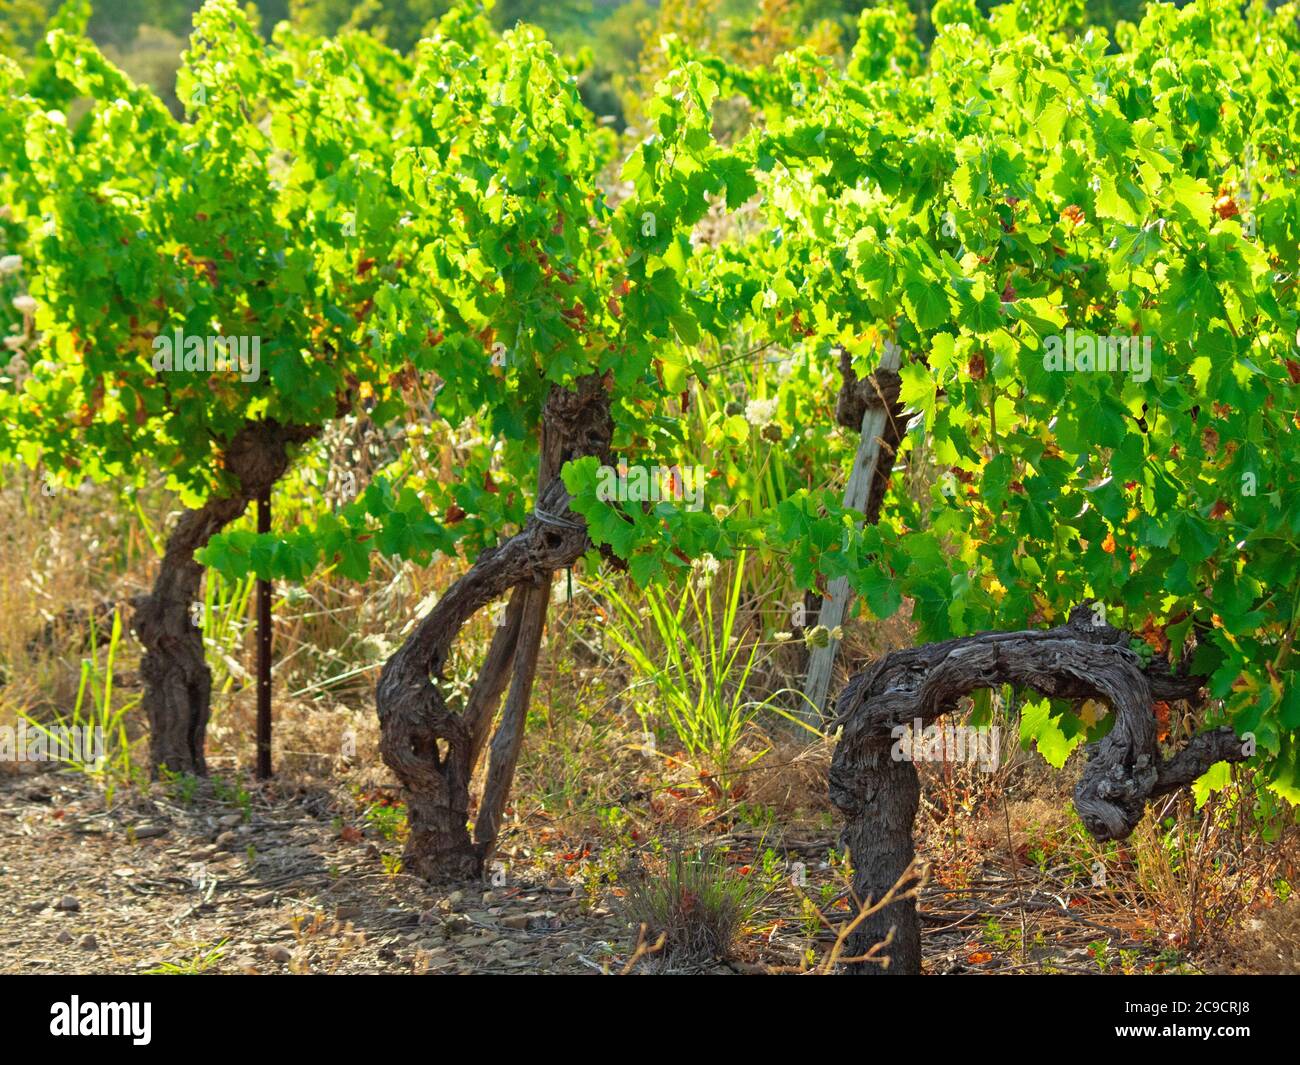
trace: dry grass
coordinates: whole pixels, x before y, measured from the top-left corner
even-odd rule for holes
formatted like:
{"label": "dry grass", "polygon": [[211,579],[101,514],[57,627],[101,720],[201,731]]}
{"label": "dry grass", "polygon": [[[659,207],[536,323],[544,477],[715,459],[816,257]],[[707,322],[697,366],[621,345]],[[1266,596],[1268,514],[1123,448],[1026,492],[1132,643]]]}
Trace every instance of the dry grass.
{"label": "dry grass", "polygon": [[659,945],[649,964],[661,967],[661,971],[698,965],[732,955],[742,928],[760,905],[762,889],[755,880],[734,872],[720,852],[708,847],[688,849],[673,845],[665,853],[643,856],[643,866],[627,880],[621,908],[646,941]]}

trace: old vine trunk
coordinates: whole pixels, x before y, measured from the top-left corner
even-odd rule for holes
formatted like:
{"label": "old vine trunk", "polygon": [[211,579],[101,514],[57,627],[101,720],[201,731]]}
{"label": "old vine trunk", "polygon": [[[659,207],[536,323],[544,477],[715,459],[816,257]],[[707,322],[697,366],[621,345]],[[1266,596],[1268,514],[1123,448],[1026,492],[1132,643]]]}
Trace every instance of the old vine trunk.
{"label": "old vine trunk", "polygon": [[[558,474],[567,461],[592,454],[609,463],[613,426],[604,379],[594,375],[578,379],[572,391],[555,386],[543,408],[539,460],[539,486],[535,512],[520,532],[481,554],[470,569],[452,585],[383,668],[376,693],[383,759],[405,787],[410,831],[404,855],[405,870],[429,880],[452,880],[479,876],[493,852],[520,747],[544,624],[552,574],[576,561],[590,545],[584,520],[568,511],[569,496]],[[439,687],[453,642],[466,622],[479,610],[509,592],[512,596],[463,711],[450,709]],[[510,689],[490,751],[489,773],[472,840],[468,829],[470,781],[507,682]]]}
{"label": "old vine trunk", "polygon": [[208,500],[200,509],[185,510],[169,537],[151,592],[134,600],[133,627],[145,650],[141,663],[144,708],[150,724],[150,753],[152,770],[205,775],[205,738],[210,709],[211,673],[206,664],[201,632],[191,617],[192,604],[199,600],[203,569],[193,554],[244,512],[249,502],[281,477],[289,465],[288,445],[308,440],[318,430],[269,422],[250,423],[233,438],[224,459],[238,487],[232,495]]}
{"label": "old vine trunk", "polygon": [[873,961],[850,963],[850,972],[919,974],[921,967],[921,937],[915,897],[913,823],[920,794],[915,765],[892,757],[896,726],[929,725],[972,691],[1009,684],[1056,698],[1101,700],[1116,714],[1113,729],[1089,750],[1089,759],[1075,791],[1075,806],[1086,829],[1100,841],[1127,837],[1141,820],[1147,800],[1191,783],[1217,761],[1242,761],[1246,757],[1241,741],[1226,726],[1199,734],[1171,759],[1161,758],[1152,701],[1199,700],[1203,677],[1172,674],[1166,661],[1158,658],[1146,667],[1129,645],[1130,634],[1096,621],[1090,608],[1079,606],[1064,625],[1049,630],[983,634],[892,652],[849,681],[838,699],[832,730],[842,726],[830,773],[830,796],[847,820],[843,837],[854,864],[854,892],[862,903],[877,903],[892,889],[899,889],[892,902],[867,916],[848,941],[846,957],[861,958],[881,943]]}

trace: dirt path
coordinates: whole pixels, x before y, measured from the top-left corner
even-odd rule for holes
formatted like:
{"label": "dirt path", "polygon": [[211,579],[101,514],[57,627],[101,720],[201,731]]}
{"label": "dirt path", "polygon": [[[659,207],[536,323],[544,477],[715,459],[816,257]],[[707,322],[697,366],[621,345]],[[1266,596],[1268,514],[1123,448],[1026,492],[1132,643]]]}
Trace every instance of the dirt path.
{"label": "dirt path", "polygon": [[219,973],[597,972],[612,959],[627,930],[606,909],[590,909],[576,885],[561,881],[544,884],[510,883],[490,890],[466,889],[442,893],[407,876],[385,873],[381,852],[367,830],[343,829],[330,795],[319,793],[237,803],[197,794],[184,804],[157,797],[119,802],[107,813],[99,793],[80,778],[43,774],[0,777],[0,971],[15,973],[140,973],[165,967]]}
{"label": "dirt path", "polygon": [[[503,884],[432,888],[413,877],[389,872],[401,846],[377,823],[359,819],[363,805],[344,785],[246,794],[210,780],[189,795],[155,785],[148,796],[119,795],[107,810],[102,792],[76,774],[0,775],[0,972],[104,974],[163,972],[258,973],[594,973],[623,971],[637,935],[620,913],[617,886],[590,896],[580,873],[560,879],[512,865]],[[929,973],[1097,972],[1092,944],[1100,940],[1133,971],[1203,971],[1202,966],[1159,962],[1163,947],[1136,916],[1101,891],[1070,883],[1068,869],[1040,870],[1025,862],[1009,869],[994,848],[954,886],[937,873],[922,895],[925,969]],[[824,900],[834,922],[849,920],[819,857],[835,840],[812,832],[804,842],[730,836],[737,858],[757,866],[766,847],[779,846],[787,859],[807,859],[808,885],[798,896],[787,887],[771,894],[741,946],[741,959],[689,970],[732,974],[792,971],[824,954],[836,939],[833,927],[801,910],[801,897]],[[658,959],[648,958],[637,971],[655,972]]]}

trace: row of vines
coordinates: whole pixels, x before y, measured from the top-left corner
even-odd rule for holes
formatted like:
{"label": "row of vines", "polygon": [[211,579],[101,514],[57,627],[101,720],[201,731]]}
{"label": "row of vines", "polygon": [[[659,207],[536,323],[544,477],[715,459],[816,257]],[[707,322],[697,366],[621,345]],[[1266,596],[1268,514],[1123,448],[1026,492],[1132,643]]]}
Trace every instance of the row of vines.
{"label": "row of vines", "polygon": [[[0,453],[66,485],[92,478],[130,494],[160,472],[184,503],[150,593],[135,609],[154,765],[202,773],[211,676],[191,611],[206,572],[298,583],[325,569],[365,582],[377,555],[426,563],[437,554],[463,556],[466,570],[423,617],[390,619],[407,637],[386,664],[376,693],[384,759],[405,787],[411,824],[406,863],[430,879],[479,873],[493,852],[522,739],[554,579],[568,570],[624,570],[634,589],[671,585],[701,561],[745,557],[785,568],[799,588],[820,593],[846,578],[864,617],[887,619],[908,602],[920,641],[1060,625],[1078,603],[1138,639],[1135,653],[1205,679],[1209,702],[1200,722],[1250,737],[1250,764],[1271,804],[1300,797],[1300,493],[1300,304],[1300,9],[1214,0],[1151,5],[1141,24],[1086,31],[1072,5],[1020,0],[982,14],[973,0],[938,0],[926,53],[903,6],[866,9],[847,64],[799,47],[752,68],[665,39],[668,67],[626,138],[585,108],[568,65],[539,31],[523,25],[499,34],[476,6],[461,2],[407,55],[351,30],[323,40],[280,26],[268,43],[233,0],[210,0],[199,13],[177,82],[181,118],[104,59],[70,3],[26,70],[0,58],[0,327],[6,334]],[[402,447],[342,505],[319,504],[307,522],[258,534],[244,516],[334,421],[352,415],[401,432]],[[822,486],[852,465],[856,441],[833,431],[835,396],[845,381],[888,381],[880,360],[896,352],[897,445],[874,522]],[[501,619],[471,691],[452,701],[441,683],[456,636],[475,613],[499,608]],[[1059,700],[1050,712],[1066,733],[1097,740],[1112,725]],[[730,363],[764,352],[743,404],[719,386]],[[430,468],[420,440],[456,432],[456,469]],[[755,471],[736,445],[756,432],[783,460]],[[670,472],[664,499],[629,491],[634,471]],[[485,793],[469,826],[469,782],[486,759]],[[689,453],[687,424],[701,424],[708,454]]]}

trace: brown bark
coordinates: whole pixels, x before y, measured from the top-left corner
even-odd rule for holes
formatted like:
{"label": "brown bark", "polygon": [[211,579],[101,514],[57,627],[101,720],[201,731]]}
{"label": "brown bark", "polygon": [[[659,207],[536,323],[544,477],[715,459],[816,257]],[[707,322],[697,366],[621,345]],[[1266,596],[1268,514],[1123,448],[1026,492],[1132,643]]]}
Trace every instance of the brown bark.
{"label": "brown bark", "polygon": [[[568,460],[592,454],[609,463],[613,428],[608,395],[601,377],[589,376],[575,382],[574,390],[553,387],[543,409],[539,473],[552,473],[539,491],[535,511],[521,532],[482,554],[448,590],[383,668],[376,693],[383,759],[405,787],[410,831],[404,857],[406,871],[433,881],[477,877],[495,840],[495,832],[517,756],[552,574],[576,561],[590,545],[584,520],[568,511],[569,495],[557,473]],[[439,687],[454,639],[474,613],[512,590],[517,590],[463,715],[450,710]],[[469,782],[503,686],[507,661],[514,661],[515,677],[498,741],[493,744],[493,772],[490,776],[490,798],[479,844],[471,841],[468,826]]]}
{"label": "brown bark", "polygon": [[[971,691],[1009,684],[1058,698],[1103,700],[1116,715],[1113,729],[1089,750],[1089,759],[1075,791],[1075,806],[1086,828],[1097,840],[1124,839],[1138,824],[1149,799],[1190,783],[1217,761],[1244,761],[1241,741],[1226,727],[1199,734],[1168,761],[1160,756],[1152,700],[1198,699],[1203,677],[1171,674],[1166,662],[1158,659],[1145,668],[1129,646],[1129,634],[1105,624],[1095,624],[1089,607],[1075,607],[1067,624],[1050,630],[982,634],[893,652],[850,680],[837,701],[835,726],[843,727],[829,773],[831,798],[847,819],[844,837],[854,864],[854,889],[861,900],[877,899],[905,873],[913,856],[912,826],[920,791],[914,766],[891,758],[895,726],[929,725]],[[904,899],[868,918],[849,941],[847,953],[856,957],[894,931],[890,967],[852,966],[854,972],[920,973],[920,932],[914,899]]]}
{"label": "brown bark", "polygon": [[523,612],[513,676],[500,723],[492,741],[488,774],[479,806],[474,836],[481,863],[487,864],[495,849],[505,808],[522,744],[531,694],[536,672],[545,619],[550,600],[551,576],[547,575],[536,585],[528,589]]}
{"label": "brown bark", "polygon": [[877,524],[883,499],[892,475],[893,463],[908,420],[900,400],[901,378],[897,371],[883,368],[877,370],[864,379],[858,378],[852,367],[852,358],[846,349],[840,349],[841,388],[837,398],[835,414],[837,423],[855,432],[861,429],[864,415],[869,408],[883,406],[887,412],[884,430],[880,436],[881,447],[873,480],[864,511],[866,525]]}
{"label": "brown bark", "polygon": [[487,740],[501,697],[509,682],[519,639],[519,633],[524,604],[527,597],[527,588],[517,587],[513,592],[501,623],[494,635],[469,697],[463,714],[470,733],[470,763],[475,766]]}
{"label": "brown bark", "polygon": [[233,438],[224,460],[238,488],[230,495],[208,500],[202,507],[185,511],[169,537],[151,592],[136,599],[132,626],[146,651],[141,662],[142,702],[150,724],[150,757],[154,773],[162,769],[177,773],[206,774],[205,737],[210,710],[211,673],[206,664],[200,629],[190,620],[191,605],[199,599],[203,569],[193,554],[246,509],[248,503],[282,476],[289,464],[288,446],[309,439],[318,430],[269,422],[250,423]]}

